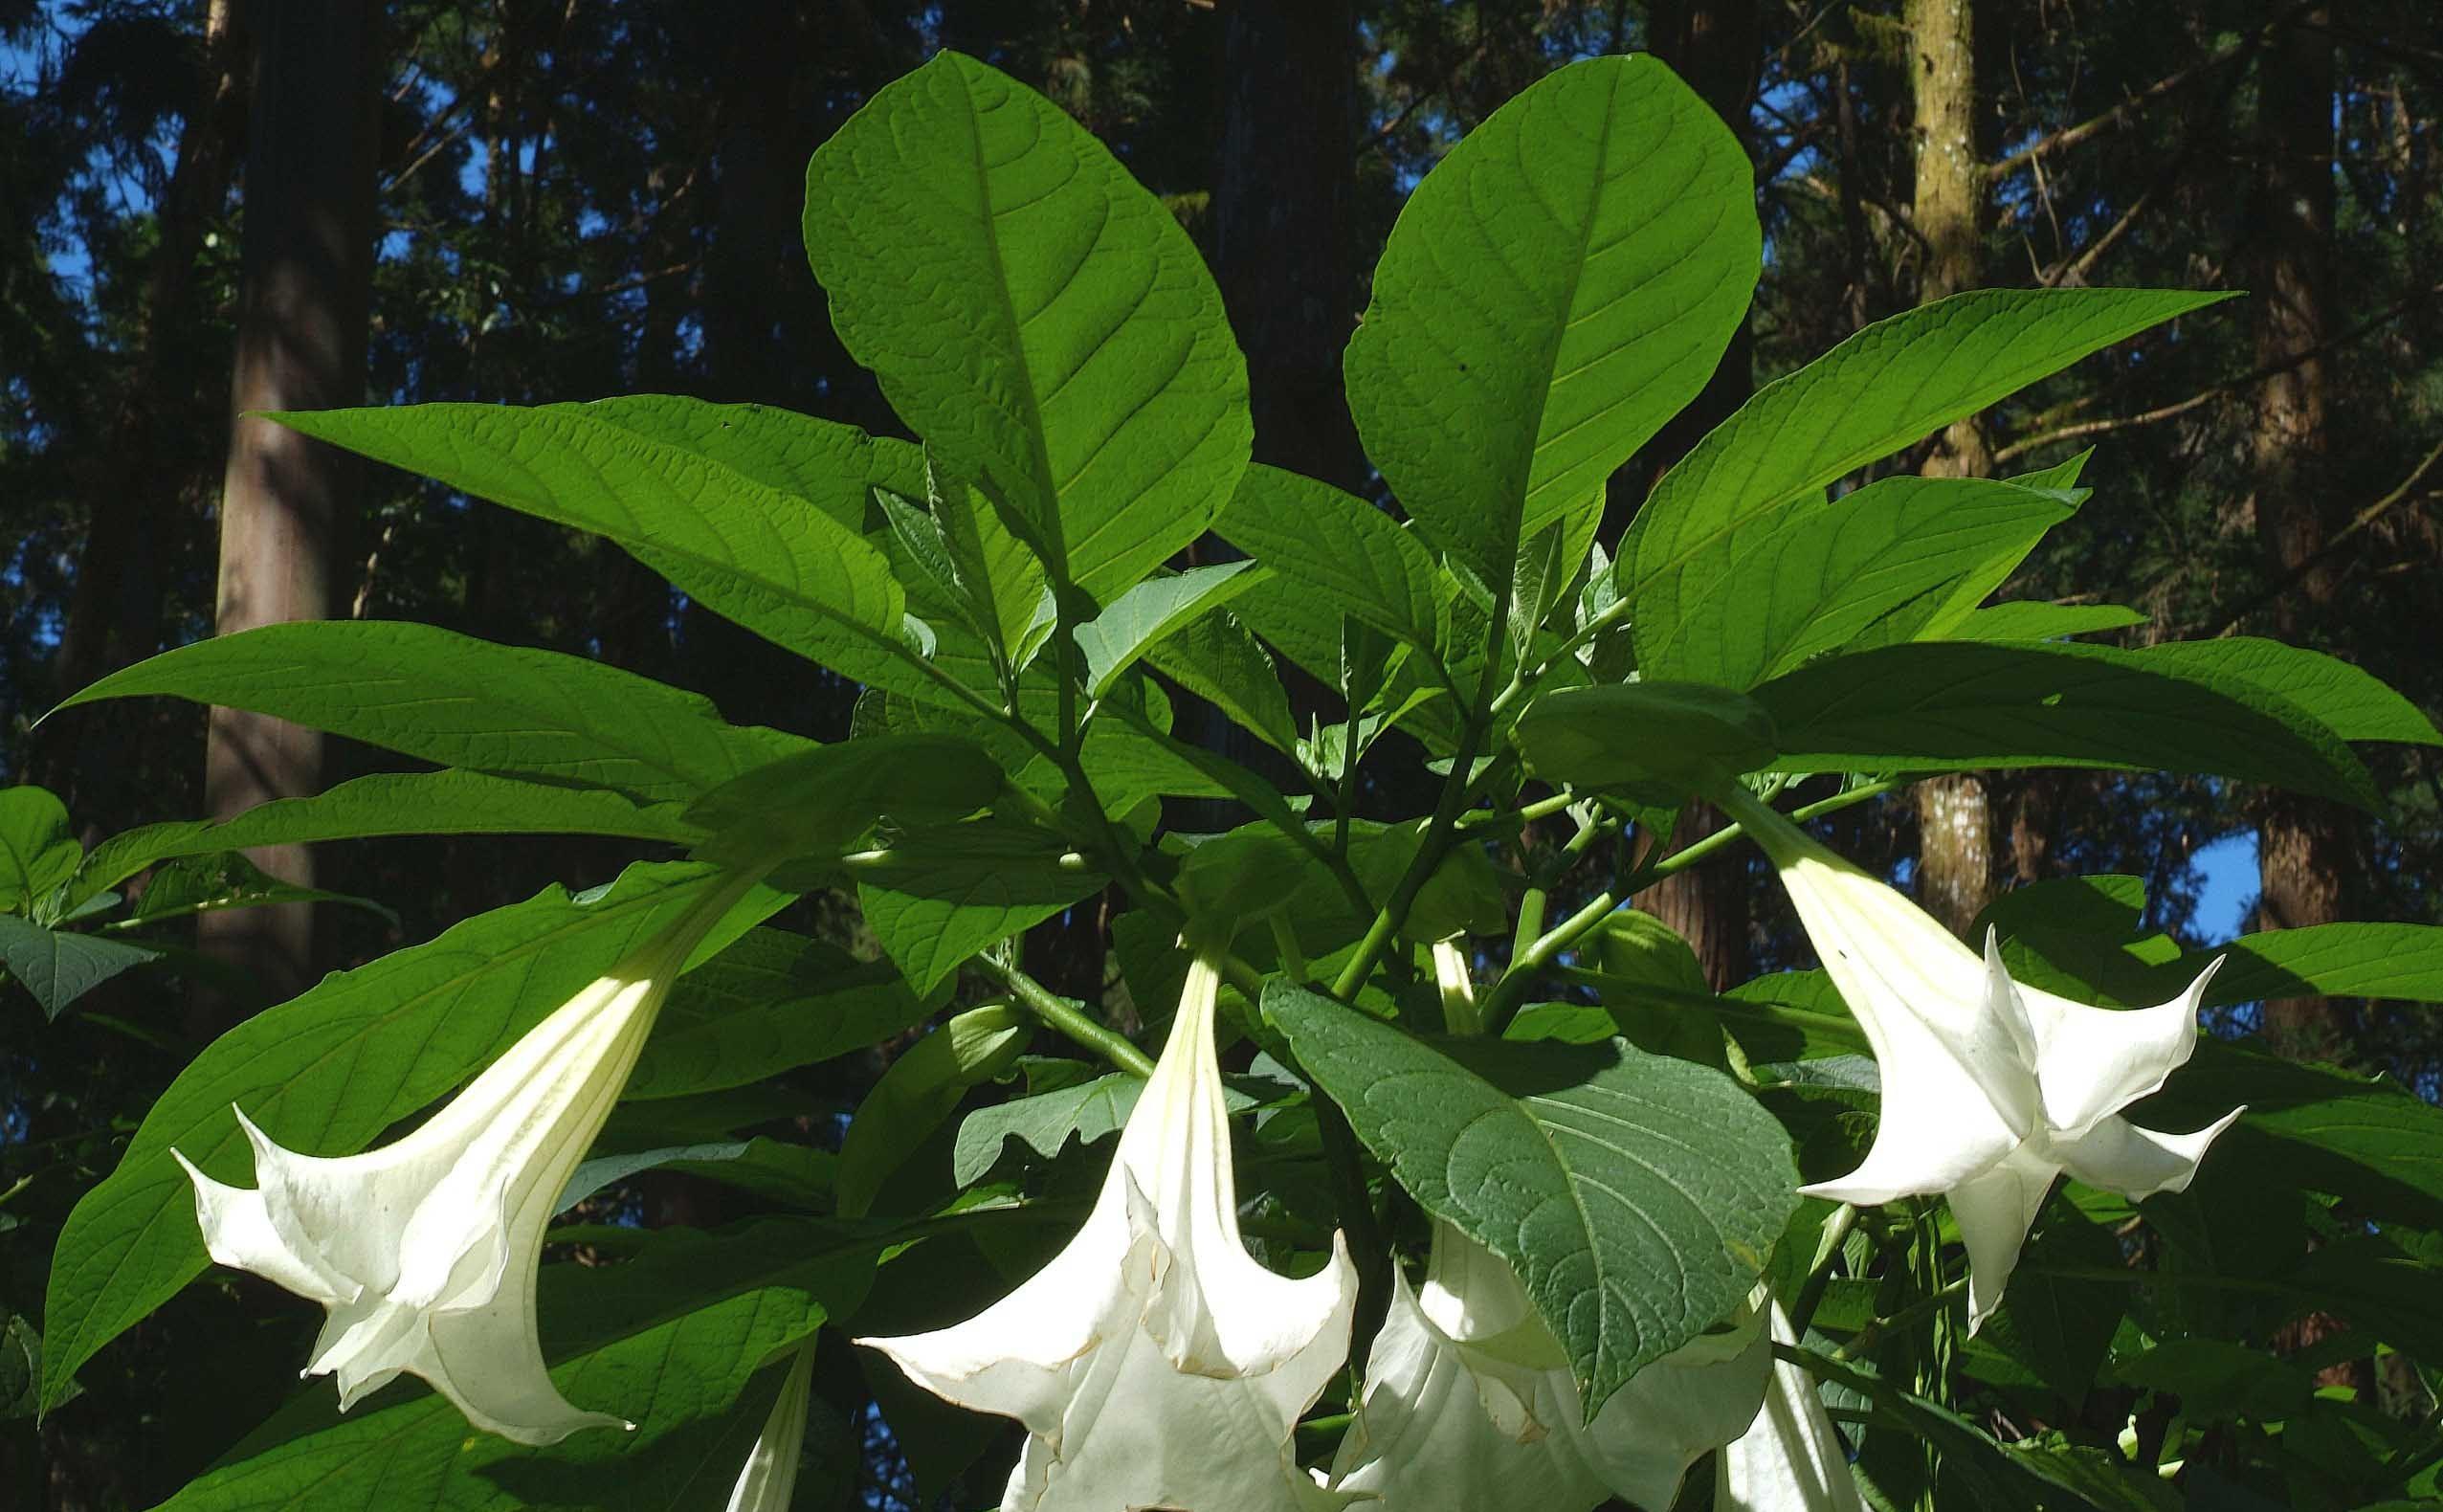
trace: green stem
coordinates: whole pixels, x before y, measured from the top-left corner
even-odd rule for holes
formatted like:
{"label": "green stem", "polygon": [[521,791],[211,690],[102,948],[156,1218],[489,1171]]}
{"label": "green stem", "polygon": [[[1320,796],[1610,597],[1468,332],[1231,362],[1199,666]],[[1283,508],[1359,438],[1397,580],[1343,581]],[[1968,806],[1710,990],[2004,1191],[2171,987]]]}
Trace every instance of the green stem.
{"label": "green stem", "polygon": [[1537,977],[1550,967],[1555,959],[1617,908],[1622,900],[1617,890],[1606,890],[1516,955],[1484,1005],[1483,1015],[1487,1034],[1499,1038],[1521,1007]]}
{"label": "green stem", "polygon": [[1527,824],[1564,810],[1579,800],[1576,794],[1563,791],[1508,812],[1481,811],[1463,813],[1457,823],[1463,831],[1499,825],[1506,829],[1522,828]]}
{"label": "green stem", "polygon": [[1919,1301],[1889,1315],[1872,1320],[1847,1344],[1835,1350],[1832,1358],[1842,1363],[1857,1358],[1887,1333],[1913,1323],[1922,1318],[1942,1312],[1966,1291],[1968,1282],[1965,1277],[1959,1280],[1943,1286]]}
{"label": "green stem", "polygon": [[1837,1206],[1823,1229],[1814,1264],[1788,1312],[1794,1336],[1803,1340],[1832,1278],[1831,1259],[1838,1254],[1850,1231],[1856,1221],[1857,1210],[1854,1205],[1844,1203]]}
{"label": "green stem", "polygon": [[1115,1066],[1140,1078],[1150,1077],[1155,1063],[1125,1036],[1093,1019],[1078,1003],[1059,996],[1021,970],[987,954],[976,957],[976,965],[1009,990],[1021,1006],[1050,1028],[1099,1055]]}
{"label": "green stem", "polygon": [[1267,916],[1283,974],[1292,982],[1302,985],[1309,980],[1308,966],[1293,927],[1284,911],[1277,910]]}
{"label": "green stem", "polygon": [[[1650,880],[1668,876],[1701,860],[1746,834],[1743,825],[1734,822],[1699,839],[1646,870],[1643,876]],[[1893,779],[1862,785],[1792,811],[1786,818],[1794,824],[1872,799],[1911,785],[1916,779]]]}

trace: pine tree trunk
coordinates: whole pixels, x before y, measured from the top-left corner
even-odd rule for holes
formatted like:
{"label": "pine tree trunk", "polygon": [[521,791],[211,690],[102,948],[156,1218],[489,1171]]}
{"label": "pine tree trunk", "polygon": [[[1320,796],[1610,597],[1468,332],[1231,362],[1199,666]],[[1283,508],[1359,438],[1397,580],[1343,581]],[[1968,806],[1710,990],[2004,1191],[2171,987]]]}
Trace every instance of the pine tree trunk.
{"label": "pine tree trunk", "polygon": [[[1758,8],[1744,0],[1673,0],[1653,7],[1649,44],[1719,115],[1752,156],[1750,108],[1762,57]],[[1632,900],[1688,940],[1711,985],[1720,990],[1752,974],[1749,892],[1740,852],[1715,857],[1668,878]],[[1743,316],[1712,377],[1694,402],[1658,434],[1635,465],[1646,487],[1708,432],[1737,410],[1754,390],[1750,321]],[[1723,826],[1723,816],[1709,805],[1692,806],[1673,841],[1680,847]],[[1615,541],[1626,521],[1617,488],[1605,523],[1605,538]]]}
{"label": "pine tree trunk", "polygon": [[[315,409],[364,402],[377,134],[380,7],[369,0],[266,0],[252,10],[256,61],[244,187],[246,211],[231,441],[222,497],[216,630],[219,634],[329,614],[333,566],[360,475],[348,455],[253,415],[253,411]],[[212,817],[226,819],[271,799],[311,794],[321,784],[321,734],[246,711],[213,708],[208,733],[205,803]],[[204,949],[251,972],[275,995],[290,995],[314,980],[312,917],[307,904],[206,913],[198,929]],[[288,881],[311,882],[312,859],[304,846],[289,844],[250,853],[257,865]]]}
{"label": "pine tree trunk", "polygon": [[[1913,222],[1926,244],[1919,297],[1926,302],[1975,287],[1980,283],[1985,172],[1976,134],[1974,21],[1971,0],[1905,0],[1904,24],[1911,34],[1910,72],[1916,122]],[[1985,778],[1965,772],[1927,780],[1913,791],[1921,836],[1917,890],[1922,905],[1956,933],[1965,933],[1994,894],[1992,797]],[[1972,416],[1949,427],[1921,469],[1928,477],[1984,477],[1991,471],[1990,450]]]}
{"label": "pine tree trunk", "polygon": [[[2263,367],[2286,364],[2324,344],[2334,329],[2329,262],[2335,203],[2330,153],[2335,67],[2326,13],[2321,9],[2299,19],[2270,49],[2258,75],[2258,180],[2244,240],[2253,256],[2250,308],[2256,360]],[[2286,581],[2319,554],[2329,534],[2327,475],[2327,367],[2322,358],[2308,358],[2267,379],[2257,392],[2251,444],[2255,528],[2270,581]],[[2288,928],[2333,922],[2343,916],[2343,880],[2353,866],[2353,826],[2338,806],[2320,800],[2272,793],[2259,819],[2260,926]],[[2345,1049],[2342,1006],[2325,998],[2270,1000],[2264,1007],[2267,1038],[2285,1053],[2326,1057]],[[2310,639],[2333,610],[2337,583],[2329,567],[2307,571],[2271,605],[2272,629],[2279,639]]]}

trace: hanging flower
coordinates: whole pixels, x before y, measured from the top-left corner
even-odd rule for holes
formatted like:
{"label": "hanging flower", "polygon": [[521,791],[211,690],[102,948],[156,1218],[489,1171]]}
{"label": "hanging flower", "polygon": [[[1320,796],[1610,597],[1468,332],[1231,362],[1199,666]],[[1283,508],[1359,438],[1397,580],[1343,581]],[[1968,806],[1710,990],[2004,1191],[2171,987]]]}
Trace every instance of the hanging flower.
{"label": "hanging flower", "polygon": [[2189,1135],[2162,1134],[2128,1123],[2120,1110],[2156,1091],[2193,1054],[2197,1013],[2211,966],[2177,998],[2154,1008],[2123,1012],[2084,1005],[2011,981],[1989,929],[1982,959],[1898,892],[1823,847],[1741,788],[1721,799],[1772,859],[1827,971],[1864,1030],[1881,1069],[1881,1126],[1864,1163],[1847,1177],[1800,1189],[1810,1194],[1867,1206],[1913,1195],[1946,1195],[1968,1254],[1971,1332],[1998,1306],[2029,1229],[2059,1172],[2135,1199],[2188,1187],[2206,1149],[2243,1109]]}
{"label": "hanging flower", "polygon": [[1690,1465],[1752,1422],[1764,1393],[1771,1355],[1756,1319],[1730,1332],[1704,1336],[1648,1365],[1606,1401],[1589,1426],[1566,1354],[1507,1263],[1455,1228],[1436,1220],[1424,1287],[1416,1293],[1396,1274],[1388,1316],[1374,1342],[1361,1406],[1335,1457],[1332,1488],[1378,1497],[1384,1512],[1432,1512],[1454,1507],[1521,1507],[1544,1512],[1585,1512],[1615,1495],[1643,1507],[1669,1507]]}
{"label": "hanging flower", "polygon": [[960,1325],[914,1336],[858,1341],[887,1353],[916,1384],[961,1406],[1017,1418],[1031,1434],[1001,1503],[1006,1512],[1104,1512],[1155,1507],[1189,1512],[1255,1512],[1341,1505],[1299,1470],[1289,1446],[1295,1423],[1344,1362],[1355,1301],[1356,1277],[1340,1237],[1324,1271],[1297,1281],[1269,1272],[1246,1252],[1238,1229],[1230,1140],[1213,1038],[1217,968],[1200,952],[1191,966],[1170,1037],[1123,1130],[1110,1171],[1083,1229],[1044,1269],[997,1304]]}
{"label": "hanging flower", "polygon": [[794,1494],[808,1415],[814,1345],[811,1339],[797,1351],[782,1390],[733,1489],[724,1512],[788,1512]]}
{"label": "hanging flower", "polygon": [[[1776,1359],[1766,1397],[1747,1432],[1722,1449],[1716,1461],[1715,1512],[1862,1512],[1859,1489],[1844,1446],[1828,1418],[1812,1378],[1800,1367]],[[1777,1301],[1768,1301],[1771,1340],[1788,1345],[1797,1343],[1793,1327]]]}
{"label": "hanging flower", "polygon": [[615,1103],[671,983],[694,948],[756,879],[735,873],[702,894],[679,918],[542,1021],[414,1133],[380,1149],[344,1158],[308,1157],[277,1145],[238,1109],[237,1120],[253,1146],[258,1189],[234,1188],[210,1178],[173,1150],[193,1182],[206,1249],[219,1263],[255,1272],[329,1310],[304,1374],[336,1374],[344,1411],[405,1371],[425,1378],[477,1427],[533,1446],[551,1443],[589,1426],[630,1426],[617,1416],[578,1409],[560,1396],[544,1365],[536,1320],[535,1286],[545,1227],[568,1180]]}

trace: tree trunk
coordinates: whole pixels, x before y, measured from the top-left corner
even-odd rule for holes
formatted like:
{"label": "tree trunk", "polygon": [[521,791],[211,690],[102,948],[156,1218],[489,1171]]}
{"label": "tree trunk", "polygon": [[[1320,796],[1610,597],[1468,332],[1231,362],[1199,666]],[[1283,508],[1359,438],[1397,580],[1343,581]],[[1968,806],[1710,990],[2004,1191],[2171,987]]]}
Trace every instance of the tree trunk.
{"label": "tree trunk", "polygon": [[[1975,127],[1974,18],[1971,0],[1905,0],[1904,23],[1911,35],[1910,71],[1916,122],[1913,222],[1926,243],[1919,298],[1925,302],[1974,287],[1980,283],[1985,173]],[[1917,893],[1926,909],[1955,932],[1965,934],[1993,895],[1995,871],[1990,793],[1985,778],[1964,772],[1920,783],[1913,793],[1921,835]],[[1972,478],[1990,474],[1991,455],[1976,416],[1949,426],[1921,469],[1928,477]]]}
{"label": "tree trunk", "polygon": [[[2333,610],[2337,584],[2331,565],[2308,567],[2329,538],[2327,367],[2323,359],[2294,360],[2323,344],[2334,331],[2329,261],[2335,204],[2330,152],[2335,68],[2326,13],[2321,9],[2299,20],[2271,46],[2258,72],[2257,184],[2243,239],[2253,256],[2250,309],[2256,360],[2263,367],[2289,366],[2261,384],[2250,440],[2255,529],[2270,581],[2299,580],[2270,605],[2274,632],[2284,640],[2309,639]],[[2343,915],[2343,880],[2353,865],[2353,825],[2329,802],[2276,793],[2267,798],[2259,823],[2260,927],[2296,927],[2337,921]],[[2269,1000],[2264,1010],[2267,1038],[2284,1053],[2326,1057],[2345,1049],[2342,1005],[2322,998]]]}
{"label": "tree trunk", "polygon": [[[1762,58],[1758,7],[1743,0],[1671,0],[1654,5],[1649,44],[1720,116],[1752,157],[1750,109]],[[1749,891],[1745,872],[1734,857],[1719,857],[1673,875],[1632,900],[1687,940],[1715,989],[1726,988],[1752,974]],[[1651,442],[1636,467],[1647,486],[1754,392],[1751,322],[1743,315],[1711,378],[1696,399]],[[1709,805],[1698,804],[1682,819],[1675,843],[1681,846],[1723,827],[1723,816]],[[1604,528],[1606,537],[1614,541],[1627,523],[1616,488]]]}
{"label": "tree trunk", "polygon": [[[369,0],[263,0],[251,12],[256,47],[245,190],[246,211],[231,441],[222,497],[216,631],[223,635],[272,623],[327,616],[333,566],[360,470],[345,454],[253,415],[257,411],[316,409],[363,402],[378,131],[380,8]],[[310,794],[320,786],[322,741],[319,733],[244,711],[213,708],[207,736],[206,804],[212,817],[225,819],[271,799]],[[275,995],[291,995],[313,980],[312,919],[306,904],[206,913],[198,930],[205,949],[250,971]],[[303,845],[251,852],[257,866],[291,882],[312,881],[312,860]]]}
{"label": "tree trunk", "polygon": [[1355,237],[1357,93],[1357,31],[1353,0],[1236,0],[1227,11],[1224,56],[1226,100],[1223,147],[1214,196],[1214,273],[1249,366],[1255,458],[1356,490],[1366,485],[1367,472],[1343,390],[1341,361],[1359,305]]}
{"label": "tree trunk", "polygon": [[[160,204],[157,242],[149,255],[133,358],[112,409],[105,448],[91,459],[90,516],[56,666],[61,697],[159,649],[164,517],[176,508],[190,479],[191,450],[161,433],[166,417],[156,390],[191,322],[193,270],[207,229],[229,194],[231,149],[239,132],[241,37],[233,23],[231,0],[206,0],[199,96],[180,126],[175,160]],[[95,769],[117,765],[107,753],[129,735],[128,722],[101,708],[38,746],[35,780],[65,794],[73,811],[91,818]]]}

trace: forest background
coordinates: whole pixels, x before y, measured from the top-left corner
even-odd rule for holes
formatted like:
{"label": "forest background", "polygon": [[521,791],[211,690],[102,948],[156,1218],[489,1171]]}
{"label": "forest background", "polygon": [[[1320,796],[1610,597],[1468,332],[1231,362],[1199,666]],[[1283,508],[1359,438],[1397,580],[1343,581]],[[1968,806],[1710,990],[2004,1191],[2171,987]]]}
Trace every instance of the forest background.
{"label": "forest background", "polygon": [[[2436,282],[2443,11],[2425,0],[505,0],[452,5],[331,0],[0,0],[0,781],[53,788],[89,841],[142,822],[225,812],[382,767],[364,747],[273,743],[268,767],[178,702],[121,702],[33,724],[65,693],[169,646],[269,617],[397,617],[601,658],[710,695],[730,721],[843,738],[859,693],[710,614],[606,545],[238,423],[232,408],[462,399],[537,403],[646,390],[775,404],[897,434],[874,380],[841,351],[798,243],[804,162],[868,95],[945,46],[987,59],[1067,107],[1173,209],[1211,263],[1250,365],[1258,457],[1380,497],[1341,398],[1340,357],[1401,197],[1447,146],[1524,86],[1573,58],[1645,48],[1661,54],[1737,130],[1754,161],[1766,259],[1751,318],[1704,396],[1613,480],[1610,539],[1657,473],[1754,388],[1875,320],[1962,288],[2112,283],[2252,292],[2096,359],[1888,465],[1954,475],[2027,471],[2096,447],[2094,501],[2050,536],[2009,596],[2134,606],[2146,616],[2105,636],[2134,645],[2247,632],[2335,652],[2443,712],[2443,283]],[[2233,893],[2251,928],[2357,919],[2442,923],[2443,760],[2432,747],[2380,746],[2368,758],[2390,801],[2386,822],[2209,779],[2058,771],[1942,779],[1840,816],[1838,843],[1959,925],[2010,885],[2101,871],[2143,876],[2148,923],[2205,945],[2232,932]],[[51,1236],[170,1076],[233,1014],[550,882],[600,881],[616,857],[580,838],[355,841],[267,864],[391,911],[325,906],[204,938],[228,971],[208,996],[136,972],[50,1024],[22,993],[0,1002],[0,1331],[31,1336]],[[258,1417],[288,1377],[247,1293],[201,1286],[84,1369],[85,1399],[34,1427],[0,1349],[0,1503],[69,1508],[149,1505]],[[1765,868],[1729,853],[1638,900],[1688,936],[1717,985],[1806,957]],[[2231,1011],[2219,1027],[2438,1091],[2443,1044],[2425,1012],[2315,1000]],[[843,1507],[919,1504],[864,1379],[844,1350],[823,1367]],[[1091,903],[1038,927],[1028,959],[1059,990],[1128,1012]],[[636,1184],[644,1222],[705,1222],[719,1192],[669,1175]],[[807,1087],[821,1105],[853,1108],[888,1052],[820,1067]],[[805,921],[854,942],[855,918]],[[170,1367],[213,1358],[209,1384]]]}

